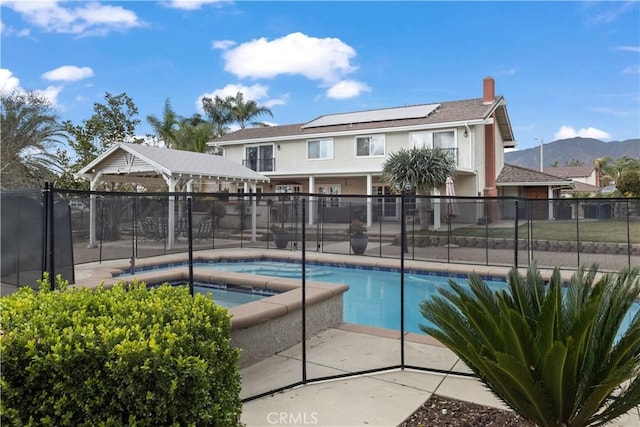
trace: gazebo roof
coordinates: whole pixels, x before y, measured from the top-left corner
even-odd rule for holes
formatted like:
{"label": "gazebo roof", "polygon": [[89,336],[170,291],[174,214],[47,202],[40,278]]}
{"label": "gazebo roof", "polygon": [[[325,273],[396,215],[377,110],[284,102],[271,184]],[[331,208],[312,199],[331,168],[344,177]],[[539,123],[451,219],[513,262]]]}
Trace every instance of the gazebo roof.
{"label": "gazebo roof", "polygon": [[165,182],[169,179],[178,180],[200,179],[213,181],[253,183],[262,182],[268,182],[269,178],[222,156],[130,143],[117,143],[79,171],[76,175],[93,181],[98,176],[100,181],[151,183],[157,184],[161,180]]}

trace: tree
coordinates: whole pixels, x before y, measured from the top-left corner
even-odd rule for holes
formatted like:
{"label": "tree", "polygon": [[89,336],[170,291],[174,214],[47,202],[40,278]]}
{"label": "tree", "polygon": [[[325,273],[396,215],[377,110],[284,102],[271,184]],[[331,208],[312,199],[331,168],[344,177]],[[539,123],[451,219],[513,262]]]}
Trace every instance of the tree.
{"label": "tree", "polygon": [[622,172],[626,170],[640,168],[640,158],[633,158],[626,156],[618,157],[615,162],[610,157],[607,156],[596,159],[593,164],[600,170],[603,187],[617,182],[621,177]]}
{"label": "tree", "polygon": [[215,98],[203,97],[202,101],[203,109],[208,116],[213,126],[214,138],[220,137],[227,133],[229,129],[228,127],[233,121],[231,101],[232,97],[222,98],[216,95]]}
{"label": "tree", "polygon": [[54,181],[61,170],[61,166],[54,149],[66,140],[66,136],[57,116],[48,100],[34,92],[23,93],[15,92],[0,95],[0,120],[1,126],[0,133],[1,147],[0,186],[11,189],[42,187],[45,181]]}
{"label": "tree", "polygon": [[180,120],[178,129],[175,133],[175,144],[174,148],[202,153],[214,153],[215,149],[206,144],[213,138],[213,131],[214,127],[212,123],[202,119],[199,114],[194,114],[191,118],[184,118]]}
{"label": "tree", "polygon": [[616,190],[626,197],[640,197],[640,168],[630,168],[625,170],[621,173],[619,178],[616,183]]}
{"label": "tree", "polygon": [[[122,142],[141,143],[142,139],[135,136],[135,128],[141,121],[137,118],[138,110],[132,99],[125,92],[115,96],[107,92],[105,96],[106,104],[96,102],[93,107],[94,113],[88,120],[84,120],[82,125],[73,125],[69,120],[64,123],[65,129],[73,138],[70,142],[70,146],[75,150],[76,156],[75,162],[69,166],[70,177],[111,147],[115,143]],[[102,223],[100,229],[105,234],[101,237],[105,240],[118,240],[120,236],[120,224],[122,216],[128,208],[131,199],[120,197],[113,197],[103,200]],[[131,191],[135,188],[130,184],[120,183],[110,183],[102,187],[112,191]],[[89,188],[89,182],[76,180],[76,185],[85,189]]]}
{"label": "tree", "polygon": [[575,158],[565,163],[568,166],[581,166],[584,164],[579,159],[575,159]]}
{"label": "tree", "polygon": [[267,106],[260,106],[253,100],[247,100],[245,101],[243,93],[238,92],[235,97],[230,98],[231,108],[231,114],[233,121],[237,122],[241,129],[245,129],[248,124],[252,126],[262,127],[267,126],[266,123],[251,121],[262,115],[266,114],[273,116],[272,112]]}
{"label": "tree", "polygon": [[[456,166],[455,161],[447,151],[439,148],[412,148],[410,149],[403,149],[391,154],[384,163],[381,178],[390,186],[400,191],[415,189],[417,195],[429,195],[434,188],[443,187],[447,178],[455,176]],[[423,229],[427,228],[426,211],[418,198],[420,222]]]}
{"label": "tree", "polygon": [[450,280],[450,288],[439,288],[440,295],[423,302],[420,307],[422,316],[436,326],[421,325],[421,329],[446,345],[466,363],[492,391],[518,414],[538,426],[580,426],[603,425],[634,408],[640,401],[640,316],[636,314],[626,330],[620,330],[626,315],[630,312],[640,291],[640,271],[636,268],[598,276],[597,267],[593,266],[588,272],[581,269],[573,276],[566,291],[558,269],[554,270],[548,285],[533,264],[525,277],[520,276],[515,266],[508,275],[508,289],[494,292],[475,274],[469,275],[468,288]]}
{"label": "tree", "polygon": [[[93,107],[94,113],[89,119],[83,121],[81,125],[74,125],[70,120],[63,123],[65,129],[71,138],[69,144],[75,152],[75,162],[71,164],[69,172],[73,175],[96,158],[117,142],[124,142],[141,143],[142,139],[135,136],[135,128],[141,122],[137,118],[138,110],[132,99],[125,92],[115,96],[107,92],[105,96],[106,104],[96,102]],[[81,186],[87,190],[90,185],[84,181]]]}
{"label": "tree", "polygon": [[147,122],[151,125],[155,132],[157,138],[162,141],[167,148],[175,148],[177,127],[180,125],[180,117],[173,110],[169,99],[166,99],[162,117],[162,120],[153,115],[148,115],[146,118]]}

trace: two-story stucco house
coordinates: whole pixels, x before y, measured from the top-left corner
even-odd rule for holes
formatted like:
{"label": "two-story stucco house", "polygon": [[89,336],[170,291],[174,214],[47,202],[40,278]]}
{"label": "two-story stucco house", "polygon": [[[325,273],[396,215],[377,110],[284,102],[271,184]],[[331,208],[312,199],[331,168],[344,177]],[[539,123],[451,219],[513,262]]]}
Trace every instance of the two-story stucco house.
{"label": "two-story stucco house", "polygon": [[[383,164],[390,154],[404,148],[419,146],[438,147],[449,151],[456,162],[455,190],[458,196],[499,196],[496,179],[503,165],[504,149],[515,147],[515,141],[504,98],[495,94],[494,78],[488,77],[483,80],[482,97],[469,99],[346,113],[325,115],[305,123],[268,127],[243,129],[223,136],[209,143],[222,148],[226,157],[236,161],[270,178],[270,183],[256,189],[264,193],[287,192],[304,192],[326,194],[363,194],[381,197],[396,192],[379,179]],[[392,218],[397,217],[397,210],[392,208],[382,216]],[[369,212],[367,223],[372,220]]]}

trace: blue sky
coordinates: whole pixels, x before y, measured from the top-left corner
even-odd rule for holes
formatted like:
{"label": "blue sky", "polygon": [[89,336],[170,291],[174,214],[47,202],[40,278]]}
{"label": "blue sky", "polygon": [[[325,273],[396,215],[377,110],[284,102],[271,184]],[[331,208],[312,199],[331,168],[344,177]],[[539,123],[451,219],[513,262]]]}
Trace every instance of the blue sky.
{"label": "blue sky", "polygon": [[140,135],[152,132],[145,119],[150,113],[159,116],[168,97],[177,113],[186,117],[200,111],[201,96],[232,95],[241,90],[245,96],[271,108],[275,116],[262,119],[273,124],[303,123],[325,114],[482,97],[482,78],[494,76],[497,94],[505,95],[519,150],[538,145],[537,137],[546,142],[576,136],[593,137],[607,141],[640,138],[640,2],[353,2],[139,1],[103,2],[2,0],[0,90],[40,90],[53,101],[62,117],[78,124],[91,116],[93,103],[104,101],[104,92],[129,94],[138,107],[142,123],[137,130]]}

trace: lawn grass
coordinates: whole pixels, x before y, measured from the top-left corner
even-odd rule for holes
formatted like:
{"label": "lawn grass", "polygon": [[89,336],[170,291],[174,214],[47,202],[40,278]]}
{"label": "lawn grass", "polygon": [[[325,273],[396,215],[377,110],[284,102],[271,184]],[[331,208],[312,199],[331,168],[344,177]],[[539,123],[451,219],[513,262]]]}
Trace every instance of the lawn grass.
{"label": "lawn grass", "polygon": [[[537,240],[570,241],[578,241],[578,234],[581,242],[626,243],[629,235],[632,244],[640,244],[640,224],[630,222],[628,235],[626,222],[614,220],[581,221],[577,224],[572,220],[566,221],[536,221],[532,222],[531,237]],[[494,227],[490,223],[489,227],[473,225],[466,227],[455,228],[451,231],[453,236],[461,236],[499,238],[514,238],[514,227]],[[525,223],[518,228],[518,239],[525,239],[529,237],[529,225]],[[415,230],[416,234],[441,235],[446,235],[447,231],[445,226],[441,231],[421,231]]]}

